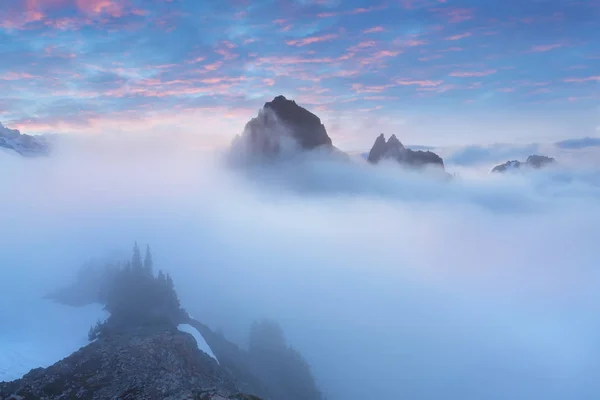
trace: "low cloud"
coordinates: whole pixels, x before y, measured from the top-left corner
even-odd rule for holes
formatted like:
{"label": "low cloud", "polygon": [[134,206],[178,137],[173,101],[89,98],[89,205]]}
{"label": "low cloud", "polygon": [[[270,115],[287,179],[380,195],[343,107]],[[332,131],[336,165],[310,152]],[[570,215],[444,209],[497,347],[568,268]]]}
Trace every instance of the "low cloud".
{"label": "low cloud", "polygon": [[[38,309],[39,295],[68,279],[73,270],[89,258],[128,248],[135,240],[152,245],[156,266],[172,273],[183,303],[190,313],[244,346],[249,322],[265,316],[280,321],[290,341],[307,359],[328,399],[400,398],[421,399],[595,399],[600,389],[595,372],[600,366],[598,299],[597,239],[600,235],[600,181],[594,169],[561,169],[514,175],[472,174],[447,183],[389,165],[371,166],[361,161],[337,161],[313,155],[285,163],[232,170],[218,156],[181,147],[168,152],[139,139],[113,142],[70,145],[49,158],[26,160],[0,152],[0,177],[4,188],[0,201],[0,264],[5,266],[1,281],[0,324],[13,327],[0,333],[0,344],[13,343],[34,324],[17,325],[25,319],[35,322],[45,310]],[[44,338],[29,330],[30,346],[50,347],[61,338],[59,334]],[[59,326],[67,321],[65,311],[51,311]]]}

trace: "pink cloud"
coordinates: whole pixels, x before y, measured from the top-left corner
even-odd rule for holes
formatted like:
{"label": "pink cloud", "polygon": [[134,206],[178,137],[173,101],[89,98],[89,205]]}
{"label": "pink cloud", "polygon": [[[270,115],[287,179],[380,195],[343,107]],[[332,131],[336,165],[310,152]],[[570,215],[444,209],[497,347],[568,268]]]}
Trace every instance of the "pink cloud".
{"label": "pink cloud", "polygon": [[435,8],[430,11],[435,12],[444,17],[447,21],[447,22],[455,24],[470,20],[474,18],[474,14],[472,9],[458,8]]}
{"label": "pink cloud", "polygon": [[564,82],[569,83],[577,83],[596,82],[600,82],[600,76],[589,76],[591,77],[573,78],[568,78],[564,80]]}
{"label": "pink cloud", "polygon": [[35,76],[28,73],[18,72],[9,72],[2,75],[0,75],[0,80],[7,81],[11,81],[28,80],[40,78],[39,76]]}
{"label": "pink cloud", "polygon": [[376,57],[394,57],[402,53],[401,51],[382,50],[377,52],[373,55]]}
{"label": "pink cloud", "polygon": [[210,71],[214,71],[218,69],[222,66],[223,62],[219,61],[216,62],[211,64],[204,65],[204,69]]}
{"label": "pink cloud", "polygon": [[563,45],[558,43],[554,44],[542,45],[540,45],[532,47],[531,50],[533,52],[547,52],[558,48],[563,47]]}
{"label": "pink cloud", "polygon": [[364,93],[379,93],[383,92],[390,87],[392,86],[390,85],[368,86],[366,86],[360,83],[355,83],[351,85],[351,87],[353,91],[359,94]]}
{"label": "pink cloud", "polygon": [[491,70],[481,71],[472,71],[454,72],[450,73],[450,76],[455,77],[467,78],[468,77],[482,77],[492,75],[494,74],[498,71],[494,69],[489,69]]}
{"label": "pink cloud", "polygon": [[201,56],[184,62],[187,64],[193,64],[201,62],[205,60],[205,59],[206,58]]}
{"label": "pink cloud", "polygon": [[436,59],[439,59],[444,57],[441,55],[429,55],[431,56],[422,57],[417,60],[424,62],[429,61]]}
{"label": "pink cloud", "polygon": [[421,40],[411,39],[412,40],[407,40],[401,43],[404,45],[410,47],[415,47],[429,44],[429,42],[425,40]]}
{"label": "pink cloud", "polygon": [[287,45],[300,47],[311,44],[320,42],[329,41],[334,39],[339,36],[336,34],[326,34],[326,35],[306,37],[306,38],[290,40],[286,41]]}
{"label": "pink cloud", "polygon": [[410,86],[431,87],[435,87],[440,85],[444,82],[440,80],[435,81],[429,80],[417,80],[401,79],[396,81],[397,84],[403,86]]}
{"label": "pink cloud", "polygon": [[466,32],[466,33],[454,35],[452,36],[446,37],[445,40],[454,41],[458,40],[472,36],[472,33],[470,32]]}
{"label": "pink cloud", "polygon": [[[84,13],[93,15],[96,14],[106,14],[110,15],[114,17],[120,17],[126,14],[125,11],[125,4],[123,0],[75,0],[75,3],[79,10]],[[136,12],[140,12],[136,8]]]}
{"label": "pink cloud", "polygon": [[387,5],[379,5],[381,6],[360,7],[349,10],[337,12],[324,12],[317,14],[317,17],[322,18],[328,18],[337,16],[342,15],[355,15],[367,13],[387,8]]}
{"label": "pink cloud", "polygon": [[378,32],[382,32],[385,30],[384,28],[380,26],[375,26],[377,27],[374,27],[364,30],[363,31],[364,34],[374,33]]}

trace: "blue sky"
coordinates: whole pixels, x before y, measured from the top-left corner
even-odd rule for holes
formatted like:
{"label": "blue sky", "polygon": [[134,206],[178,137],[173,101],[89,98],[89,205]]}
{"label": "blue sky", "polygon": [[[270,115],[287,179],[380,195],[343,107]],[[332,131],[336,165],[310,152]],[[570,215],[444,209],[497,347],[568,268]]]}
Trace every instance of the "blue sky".
{"label": "blue sky", "polygon": [[0,11],[0,122],[28,133],[73,133],[184,132],[202,137],[209,146],[227,144],[264,102],[281,93],[321,116],[336,144],[345,149],[365,147],[380,133],[397,134],[405,142],[432,145],[554,140],[597,135],[600,122],[600,42],[595,39],[600,31],[600,0],[378,0],[371,2],[352,0],[226,0],[214,1],[176,0],[5,0]]}

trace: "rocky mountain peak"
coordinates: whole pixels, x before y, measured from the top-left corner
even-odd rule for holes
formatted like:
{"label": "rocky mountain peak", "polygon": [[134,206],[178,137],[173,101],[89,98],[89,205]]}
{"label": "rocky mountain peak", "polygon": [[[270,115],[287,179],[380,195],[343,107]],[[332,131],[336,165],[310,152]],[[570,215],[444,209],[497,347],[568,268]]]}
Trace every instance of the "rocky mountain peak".
{"label": "rocky mountain peak", "polygon": [[39,136],[34,136],[23,134],[18,130],[14,129],[9,129],[0,123],[0,148],[3,148],[14,151],[23,156],[36,156],[47,155],[50,150],[49,142],[43,137]]}
{"label": "rocky mountain peak", "polygon": [[525,162],[521,162],[517,160],[506,161],[506,163],[495,166],[492,170],[492,172],[505,172],[517,170],[524,168],[528,168],[539,169],[555,163],[556,161],[555,159],[550,157],[539,155],[530,155]]}
{"label": "rocky mountain peak", "polygon": [[258,115],[247,123],[241,136],[236,137],[232,146],[235,150],[261,157],[268,157],[275,156],[288,151],[299,150],[312,150],[318,148],[333,149],[332,142],[319,117],[294,102],[281,95],[276,97],[271,101],[264,104]]}
{"label": "rocky mountain peak", "polygon": [[394,160],[403,165],[413,167],[435,166],[444,168],[443,160],[435,153],[428,151],[414,151],[405,147],[397,137],[393,134],[386,142],[385,137],[382,133],[377,138],[372,148],[369,153],[368,158],[368,162],[375,164],[385,159],[389,159]]}

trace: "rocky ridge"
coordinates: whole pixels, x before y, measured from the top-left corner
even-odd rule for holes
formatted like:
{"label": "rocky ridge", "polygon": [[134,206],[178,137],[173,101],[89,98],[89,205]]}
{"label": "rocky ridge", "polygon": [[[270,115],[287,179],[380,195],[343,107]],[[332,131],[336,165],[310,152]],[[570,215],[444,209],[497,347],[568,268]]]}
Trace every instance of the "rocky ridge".
{"label": "rocky ridge", "polygon": [[44,137],[22,134],[17,130],[7,128],[0,123],[0,148],[11,150],[23,156],[31,157],[48,155],[50,150],[50,146],[48,142]]}
{"label": "rocky ridge", "polygon": [[499,173],[517,170],[524,168],[528,168],[539,169],[550,165],[556,162],[554,158],[538,155],[530,155],[525,162],[521,162],[517,160],[508,161],[503,164],[495,166],[491,171],[495,173]]}
{"label": "rocky ridge", "polygon": [[228,399],[259,399],[255,397],[239,393],[233,377],[225,371],[211,358],[199,350],[192,336],[175,330],[140,330],[123,335],[98,339],[68,357],[45,369],[34,369],[19,380],[8,383],[0,383],[0,399],[46,400],[75,399],[93,400],[116,399],[223,400]]}
{"label": "rocky ridge", "polygon": [[[299,354],[285,343],[282,332],[275,324],[275,331],[279,333],[278,339],[266,348],[259,346],[242,349],[188,314],[181,306],[170,275],[160,270],[155,275],[149,247],[143,260],[136,244],[131,261],[115,264],[90,263],[82,267],[73,283],[49,294],[46,298],[68,306],[76,307],[94,303],[102,303],[110,314],[107,320],[99,322],[87,332],[91,343],[64,359],[45,369],[34,369],[19,380],[0,383],[0,400],[58,400],[71,399],[94,400],[106,399],[231,400],[323,400],[316,386],[309,366]],[[253,330],[254,342],[265,337],[264,331]],[[270,337],[267,330],[266,342],[271,343]]]}
{"label": "rocky ridge", "polygon": [[404,166],[416,168],[422,168],[428,166],[440,167],[444,170],[444,164],[443,159],[436,154],[430,151],[416,151],[406,148],[398,139],[394,134],[386,141],[384,134],[380,134],[377,138],[369,153],[367,160],[372,164],[376,164],[383,160],[394,160]]}

